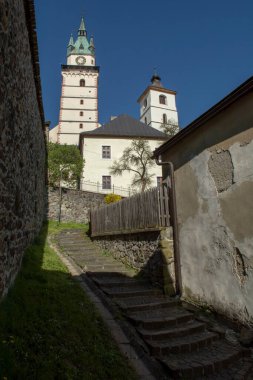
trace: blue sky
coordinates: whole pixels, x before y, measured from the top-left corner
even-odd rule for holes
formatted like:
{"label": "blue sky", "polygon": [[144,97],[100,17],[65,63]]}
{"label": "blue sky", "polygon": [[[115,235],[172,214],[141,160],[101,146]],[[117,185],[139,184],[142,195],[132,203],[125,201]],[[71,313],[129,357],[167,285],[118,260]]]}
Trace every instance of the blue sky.
{"label": "blue sky", "polygon": [[51,126],[55,126],[58,121],[61,87],[61,64],[66,64],[66,49],[71,32],[75,37],[79,27],[81,16],[84,15],[89,36],[93,33],[95,41],[97,63],[100,67],[99,90],[99,123],[107,122],[111,116],[126,113],[139,119],[139,108],[136,100],[148,85],[155,66],[164,86],[177,91],[177,105],[179,116],[180,127],[184,127],[204,112],[253,74],[253,0],[247,0],[191,0],[127,0],[94,0],[89,2],[82,0],[35,0],[44,106],[46,119],[52,122]]}

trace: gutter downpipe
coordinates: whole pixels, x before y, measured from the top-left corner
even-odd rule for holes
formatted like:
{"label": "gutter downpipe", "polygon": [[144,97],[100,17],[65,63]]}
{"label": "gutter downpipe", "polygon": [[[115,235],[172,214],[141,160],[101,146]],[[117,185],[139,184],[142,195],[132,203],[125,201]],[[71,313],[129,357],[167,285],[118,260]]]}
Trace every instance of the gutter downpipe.
{"label": "gutter downpipe", "polygon": [[182,284],[181,265],[179,245],[179,238],[178,221],[177,216],[176,197],[175,186],[174,171],[174,167],[172,162],[164,162],[160,161],[160,157],[155,159],[157,166],[166,166],[169,168],[170,182],[170,188],[169,207],[171,215],[171,222],[173,230],[173,235],[174,255],[175,265],[176,293],[178,296],[182,296]]}

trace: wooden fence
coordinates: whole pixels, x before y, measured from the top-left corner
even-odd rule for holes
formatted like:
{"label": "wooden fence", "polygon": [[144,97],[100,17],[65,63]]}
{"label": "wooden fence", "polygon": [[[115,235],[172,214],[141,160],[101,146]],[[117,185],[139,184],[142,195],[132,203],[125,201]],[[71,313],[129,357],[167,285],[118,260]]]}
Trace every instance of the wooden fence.
{"label": "wooden fence", "polygon": [[154,229],[158,229],[162,227],[166,227],[170,225],[169,206],[169,190],[167,184],[162,184],[160,187],[150,189],[142,193],[139,193],[133,196],[91,211],[91,230],[92,236],[96,236],[114,234],[130,233]]}

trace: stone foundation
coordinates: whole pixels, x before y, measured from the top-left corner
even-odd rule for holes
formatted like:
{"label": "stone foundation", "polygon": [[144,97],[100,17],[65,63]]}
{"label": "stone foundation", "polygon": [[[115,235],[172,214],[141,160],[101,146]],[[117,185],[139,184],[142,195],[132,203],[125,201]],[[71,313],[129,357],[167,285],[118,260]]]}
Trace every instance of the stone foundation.
{"label": "stone foundation", "polygon": [[171,239],[171,228],[159,231],[149,231],[138,233],[115,235],[96,237],[92,239],[100,248],[111,253],[114,258],[137,270],[140,273],[142,273],[148,276],[153,284],[157,285],[163,288],[166,294],[174,295],[175,293],[174,278],[175,280],[174,267],[173,242]]}

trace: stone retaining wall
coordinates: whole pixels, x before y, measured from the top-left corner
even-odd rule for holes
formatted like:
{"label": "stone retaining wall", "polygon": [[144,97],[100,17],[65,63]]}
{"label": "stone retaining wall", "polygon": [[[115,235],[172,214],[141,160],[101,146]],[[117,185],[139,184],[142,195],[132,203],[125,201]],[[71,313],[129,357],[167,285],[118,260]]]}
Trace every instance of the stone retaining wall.
{"label": "stone retaining wall", "polygon": [[[69,222],[73,221],[79,223],[89,223],[89,210],[104,205],[104,199],[105,195],[103,194],[89,192],[64,188],[63,187],[62,192],[61,221],[65,222]],[[58,220],[59,212],[59,188],[48,188],[48,220]]]}
{"label": "stone retaining wall", "polygon": [[174,294],[174,270],[173,247],[173,243],[171,239],[171,229],[165,229],[167,230],[149,232],[149,231],[138,233],[117,235],[113,235],[97,237],[91,239],[102,249],[110,252],[115,259],[119,260],[133,268],[139,272],[148,275],[152,283],[164,288],[165,292],[169,294]]}
{"label": "stone retaining wall", "polygon": [[1,190],[0,199],[0,298],[6,294],[20,267],[24,251],[38,233],[41,227],[45,212],[45,200],[46,194],[45,177],[45,156],[44,119],[40,88],[39,70],[33,2],[28,0],[0,0],[0,148],[0,186]]}

